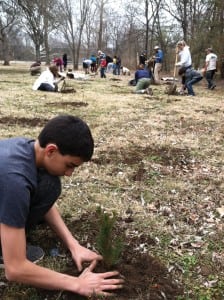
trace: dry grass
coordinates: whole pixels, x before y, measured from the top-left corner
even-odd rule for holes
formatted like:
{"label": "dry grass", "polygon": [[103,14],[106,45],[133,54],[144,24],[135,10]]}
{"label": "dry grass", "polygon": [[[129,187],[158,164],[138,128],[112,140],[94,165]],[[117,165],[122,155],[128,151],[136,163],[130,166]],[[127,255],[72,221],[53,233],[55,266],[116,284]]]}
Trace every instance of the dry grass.
{"label": "dry grass", "polygon": [[[223,165],[224,155],[223,146],[224,122],[223,89],[220,81],[216,90],[208,91],[205,87],[205,81],[195,86],[197,97],[169,96],[164,93],[165,86],[152,86],[154,92],[153,96],[131,94],[132,88],[127,83],[132,78],[121,76],[120,81],[114,81],[112,75],[100,80],[99,75],[87,81],[69,81],[78,91],[74,94],[58,94],[32,91],[32,84],[36,78],[30,76],[27,65],[19,64],[8,67],[0,66],[0,112],[1,138],[20,136],[36,137],[46,120],[60,113],[74,114],[86,120],[92,130],[95,141],[95,150],[93,162],[84,165],[70,178],[63,180],[64,189],[58,203],[63,215],[68,219],[77,218],[84,212],[94,211],[99,203],[108,210],[116,210],[119,216],[132,216],[134,220],[132,226],[135,231],[150,234],[158,243],[148,250],[153,254],[160,257],[181,282],[186,285],[186,299],[223,299],[223,235],[223,222],[216,210],[224,205],[223,193],[224,187],[223,179],[224,173]],[[32,125],[32,119],[36,120],[35,126]],[[6,122],[6,118],[11,118],[11,122]]]}

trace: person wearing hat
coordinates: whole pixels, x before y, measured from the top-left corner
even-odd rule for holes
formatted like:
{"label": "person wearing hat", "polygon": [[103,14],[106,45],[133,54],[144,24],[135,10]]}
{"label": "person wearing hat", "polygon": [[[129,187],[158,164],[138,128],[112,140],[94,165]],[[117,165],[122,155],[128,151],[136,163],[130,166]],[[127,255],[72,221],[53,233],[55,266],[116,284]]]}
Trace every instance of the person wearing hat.
{"label": "person wearing hat", "polygon": [[212,48],[207,48],[206,50],[207,56],[206,54],[205,65],[205,77],[207,81],[208,85],[208,89],[213,90],[216,86],[213,81],[213,78],[217,69],[217,55],[214,53]]}
{"label": "person wearing hat", "polygon": [[164,54],[163,56],[163,51],[161,50],[159,46],[155,46],[154,49],[155,53],[154,58],[155,65],[154,66],[154,80],[156,84],[160,84],[160,75],[162,68],[163,58]]}

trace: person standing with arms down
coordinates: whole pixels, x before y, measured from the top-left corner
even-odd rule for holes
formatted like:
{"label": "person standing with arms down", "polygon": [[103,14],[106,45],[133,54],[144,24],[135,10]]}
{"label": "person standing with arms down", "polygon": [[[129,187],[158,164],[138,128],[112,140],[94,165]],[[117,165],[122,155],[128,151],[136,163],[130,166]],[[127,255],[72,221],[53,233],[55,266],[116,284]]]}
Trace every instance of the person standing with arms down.
{"label": "person standing with arms down", "polygon": [[67,70],[67,66],[68,62],[67,55],[68,54],[64,53],[62,58],[63,62],[63,67],[65,72]]}
{"label": "person standing with arms down", "polygon": [[163,52],[160,48],[159,46],[155,46],[154,48],[155,54],[153,58],[154,58],[154,64],[155,62],[154,69],[154,80],[156,84],[160,84],[161,83],[160,80],[161,80],[160,75],[162,69],[163,57],[164,57]]}
{"label": "person standing with arms down", "polygon": [[213,90],[216,86],[213,81],[213,78],[215,74],[217,67],[217,55],[214,53],[212,48],[208,48],[207,50],[206,48],[206,53],[207,53],[205,61],[205,77],[207,81],[208,85],[208,89]]}
{"label": "person standing with arms down", "polygon": [[100,77],[102,78],[106,78],[106,74],[104,73],[106,73],[106,69],[107,65],[106,56],[105,54],[101,54],[100,57]]}
{"label": "person standing with arms down", "polygon": [[97,68],[96,63],[97,65],[97,59],[95,55],[93,53],[90,57],[90,59],[92,62],[90,68],[91,72],[94,73],[97,71]]}
{"label": "person standing with arms down", "polygon": [[[116,278],[119,274],[115,271],[103,273],[93,273],[94,268],[102,256],[80,245],[78,241],[74,238],[63,220],[55,204],[61,192],[60,176],[71,176],[77,167],[91,159],[94,147],[94,143],[91,132],[87,124],[79,118],[71,115],[60,115],[48,121],[36,140],[20,137],[0,140],[0,233],[1,247],[6,276],[9,281],[26,284],[36,287],[53,290],[65,290],[88,297],[95,294],[100,297],[110,295],[110,291],[122,288],[123,279]],[[78,270],[82,271],[84,261],[91,263],[77,278],[73,276],[54,271],[34,263],[43,256],[43,250],[39,247],[26,245],[26,232],[33,228],[43,219],[63,242],[70,251],[73,260],[77,266]]]}
{"label": "person standing with arms down", "polygon": [[147,58],[147,56],[146,51],[144,51],[140,54],[139,59],[139,65],[144,65],[145,66]]}

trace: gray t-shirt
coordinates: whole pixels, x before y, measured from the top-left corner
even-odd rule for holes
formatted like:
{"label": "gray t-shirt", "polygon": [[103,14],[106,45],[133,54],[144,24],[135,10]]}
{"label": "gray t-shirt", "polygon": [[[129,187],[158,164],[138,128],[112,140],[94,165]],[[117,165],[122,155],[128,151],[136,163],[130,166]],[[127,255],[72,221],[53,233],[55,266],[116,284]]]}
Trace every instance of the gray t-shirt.
{"label": "gray t-shirt", "polygon": [[30,208],[31,198],[34,194],[37,186],[37,170],[35,162],[34,141],[24,138],[12,138],[10,139],[0,140],[0,222],[10,226],[21,228],[25,227]]}

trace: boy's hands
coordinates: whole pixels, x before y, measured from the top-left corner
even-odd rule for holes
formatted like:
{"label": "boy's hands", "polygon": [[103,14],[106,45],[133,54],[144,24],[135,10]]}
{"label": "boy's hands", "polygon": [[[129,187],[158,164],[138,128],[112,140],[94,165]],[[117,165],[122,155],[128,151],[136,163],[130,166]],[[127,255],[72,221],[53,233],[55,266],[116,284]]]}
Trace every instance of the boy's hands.
{"label": "boy's hands", "polygon": [[74,250],[72,250],[70,249],[72,256],[73,259],[76,264],[79,271],[80,272],[81,272],[83,268],[82,263],[85,262],[99,261],[103,259],[103,257],[95,252],[88,249],[82,246],[78,243],[76,241],[76,244]]}
{"label": "boy's hands", "polygon": [[107,296],[111,296],[114,294],[110,292],[106,292],[106,291],[119,289],[123,287],[124,280],[120,278],[111,278],[119,275],[120,274],[116,271],[112,271],[103,273],[94,273],[92,272],[96,266],[97,262],[95,259],[90,265],[90,266],[85,269],[79,277],[80,282],[79,283],[80,288],[79,293],[82,295],[87,296],[87,297],[92,295]]}

